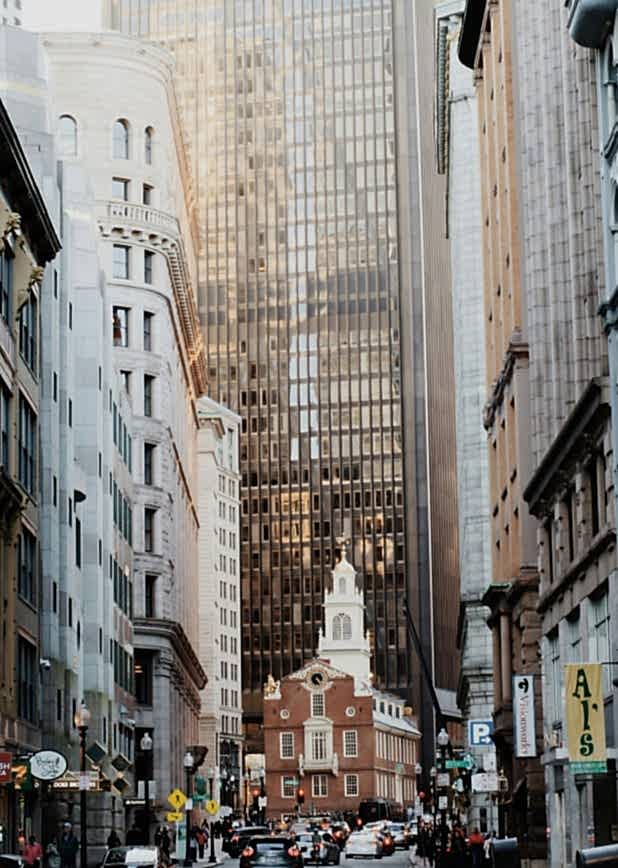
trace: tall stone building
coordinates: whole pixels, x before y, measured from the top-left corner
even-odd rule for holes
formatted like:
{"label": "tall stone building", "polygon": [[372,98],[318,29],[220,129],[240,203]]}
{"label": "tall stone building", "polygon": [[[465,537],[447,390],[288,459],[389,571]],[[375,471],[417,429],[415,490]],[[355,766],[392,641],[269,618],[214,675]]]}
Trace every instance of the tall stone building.
{"label": "tall stone building", "polygon": [[0,784],[0,822],[11,845],[16,842],[17,830],[38,821],[40,808],[35,793],[18,794],[10,774],[19,756],[40,749],[40,658],[39,611],[42,606],[40,591],[40,508],[38,483],[40,447],[40,391],[41,351],[39,318],[45,266],[54,259],[60,248],[59,238],[4,103],[0,101],[0,422],[0,555],[2,562],[0,581],[2,604],[0,618],[0,752],[9,754],[9,771]]}
{"label": "tall stone building", "polygon": [[[464,0],[447,0],[436,7],[436,104],[437,108],[436,153],[438,168],[448,179],[444,231],[450,240],[453,318],[457,435],[457,457],[461,598],[458,628],[458,647],[462,656],[457,695],[466,733],[466,750],[473,755],[479,769],[495,763],[495,752],[490,738],[475,738],[475,734],[485,732],[479,722],[491,720],[493,708],[493,678],[491,633],[486,623],[489,612],[482,599],[491,581],[488,456],[482,414],[486,396],[485,339],[479,150],[476,94],[472,72],[461,64],[456,54],[463,18]],[[498,827],[496,809],[489,795],[472,793],[468,815],[470,824],[486,832]]]}
{"label": "tall stone building", "polygon": [[458,51],[462,63],[474,70],[477,91],[481,177],[481,224],[482,228],[486,374],[488,391],[483,420],[488,435],[490,533],[492,565],[491,583],[482,601],[489,606],[493,643],[494,690],[494,734],[499,764],[508,778],[508,808],[501,813],[501,833],[515,833],[522,843],[522,855],[534,864],[543,862],[546,850],[546,828],[543,772],[537,756],[517,759],[513,714],[513,677],[524,674],[535,676],[536,754],[542,751],[542,703],[540,671],[540,621],[536,611],[539,583],[534,521],[523,499],[523,490],[532,473],[530,409],[529,343],[522,269],[517,127],[513,122],[515,111],[514,5],[506,0],[491,4],[485,0],[467,0]]}
{"label": "tall stone building", "polygon": [[198,442],[200,535],[199,540],[199,657],[208,679],[201,695],[200,726],[200,743],[208,748],[208,766],[215,769],[214,798],[224,805],[237,808],[243,790],[242,767],[242,716],[240,602],[240,492],[239,447],[240,419],[228,409],[203,396],[198,404],[200,430]]}
{"label": "tall stone building", "polygon": [[414,612],[427,662],[441,687],[456,687],[456,662],[435,649],[455,643],[457,568],[455,476],[448,461],[454,439],[454,409],[450,365],[450,304],[446,250],[436,229],[440,215],[433,203],[444,187],[433,171],[430,41],[421,38],[432,23],[432,4],[386,0],[313,6],[302,2],[177,3],[107,0],[107,25],[165,43],[177,56],[177,82],[191,161],[196,175],[200,226],[204,243],[200,265],[200,319],[206,337],[211,395],[241,415],[243,700],[246,722],[260,723],[262,685],[270,673],[278,679],[313,657],[322,616],[321,596],[342,535],[350,538],[352,554],[363,575],[376,682],[412,695],[429,741],[433,730],[432,710],[417,660],[410,648],[400,598],[406,594]]}

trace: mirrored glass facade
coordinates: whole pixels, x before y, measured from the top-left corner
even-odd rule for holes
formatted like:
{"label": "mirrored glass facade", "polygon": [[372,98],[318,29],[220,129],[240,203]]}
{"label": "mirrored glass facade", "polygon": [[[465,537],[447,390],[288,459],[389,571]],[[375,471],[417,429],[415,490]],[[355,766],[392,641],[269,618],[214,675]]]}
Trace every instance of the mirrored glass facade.
{"label": "mirrored glass facade", "polygon": [[396,155],[392,0],[108,0],[108,24],[125,32],[162,42],[176,54],[178,95],[200,203],[202,241],[199,315],[207,338],[211,396],[242,416],[242,612],[244,705],[250,716],[261,709],[261,687],[271,672],[277,680],[314,655],[321,623],[323,590],[338,555],[338,537],[350,538],[349,555],[364,581],[377,684],[404,691],[409,681],[408,651],[401,602],[407,587],[403,470],[400,329],[400,239]]}

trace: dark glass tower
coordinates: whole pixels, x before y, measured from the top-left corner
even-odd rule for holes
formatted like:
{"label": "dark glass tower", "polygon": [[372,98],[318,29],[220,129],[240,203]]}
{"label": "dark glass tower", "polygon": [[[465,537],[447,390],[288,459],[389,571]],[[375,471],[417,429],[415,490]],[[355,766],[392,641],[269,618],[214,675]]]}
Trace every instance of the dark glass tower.
{"label": "dark glass tower", "polygon": [[[420,179],[409,170],[416,148],[396,114],[410,112],[415,88],[402,61],[405,92],[397,99],[393,16],[401,16],[401,26],[410,27],[407,2],[383,0],[108,0],[108,23],[115,28],[162,42],[176,54],[178,92],[201,211],[200,315],[207,341],[211,395],[242,415],[242,613],[244,708],[248,718],[261,713],[261,688],[270,672],[276,680],[314,655],[322,616],[322,596],[342,536],[350,538],[349,556],[364,580],[377,683],[404,692],[410,685],[411,664],[402,608],[404,594],[411,595],[431,661],[433,624],[426,470],[416,479],[416,464],[426,462],[424,304],[421,276],[414,301],[411,274],[422,272],[420,221],[409,214],[421,206]],[[403,450],[402,343],[416,328],[420,332],[407,348],[412,439],[407,480],[414,502],[414,514],[406,516]],[[448,316],[442,338],[448,365]],[[407,294],[407,313],[400,310],[401,293]],[[397,169],[402,155],[408,168],[402,176]],[[456,552],[455,537],[441,543]],[[431,67],[431,16],[427,60]],[[408,215],[402,230],[401,207]]]}

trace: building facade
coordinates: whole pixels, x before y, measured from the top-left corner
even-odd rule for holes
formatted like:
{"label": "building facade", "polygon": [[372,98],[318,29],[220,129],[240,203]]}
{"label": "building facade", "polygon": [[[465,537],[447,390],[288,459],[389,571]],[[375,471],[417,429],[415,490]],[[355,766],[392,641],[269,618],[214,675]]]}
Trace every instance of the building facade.
{"label": "building facade", "polygon": [[207,760],[209,767],[215,769],[215,799],[225,806],[237,807],[244,791],[242,771],[242,710],[240,608],[240,487],[239,452],[240,419],[228,409],[203,396],[197,403],[200,429],[198,442],[200,531],[199,540],[199,656],[208,680],[201,694],[200,729],[200,743],[208,748]]}
{"label": "building facade", "polygon": [[320,637],[318,658],[278,682],[271,678],[265,685],[264,697],[265,790],[268,800],[267,814],[274,817],[294,811],[300,789],[304,791],[305,809],[314,814],[329,811],[348,811],[357,813],[360,799],[375,796],[391,799],[403,807],[413,804],[416,794],[415,765],[419,757],[418,744],[420,734],[402,699],[376,690],[371,685],[369,645],[364,627],[363,592],[355,570],[348,561],[343,546],[341,559],[332,573],[332,588],[326,588],[324,602],[324,630]]}
{"label": "building facade", "polygon": [[[459,561],[461,596],[458,629],[458,644],[461,660],[457,697],[466,736],[465,751],[472,754],[479,768],[495,765],[495,749],[488,735],[479,745],[475,733],[486,732],[479,723],[491,721],[493,709],[493,670],[491,633],[487,626],[489,611],[482,600],[491,579],[488,454],[482,416],[486,393],[486,375],[479,144],[476,94],[472,72],[460,63],[457,52],[465,5],[464,0],[448,0],[436,6],[436,77],[437,133],[436,154],[439,169],[448,179],[444,230],[450,240],[453,307],[453,326],[457,437],[457,460],[459,527]],[[497,813],[488,793],[469,793],[468,824],[485,832],[497,828]]]}
{"label": "building facade", "polygon": [[[434,646],[455,641],[455,612],[445,603],[456,595],[456,497],[454,476],[445,470],[454,435],[454,409],[443,335],[450,327],[450,297],[443,291],[446,247],[436,239],[432,193],[444,185],[434,177],[431,144],[432,99],[419,105],[414,80],[425,76],[431,46],[416,36],[431,19],[431,2],[409,4],[388,0],[311,7],[299,2],[204,4],[108,0],[107,25],[161,42],[175,51],[179,94],[197,183],[200,227],[206,242],[200,263],[200,317],[207,343],[210,395],[241,414],[243,703],[247,724],[260,724],[262,683],[271,672],[277,680],[314,656],[321,619],[321,597],[341,534],[350,537],[355,561],[362,568],[377,683],[403,692],[412,690],[419,713],[429,714],[427,732],[433,731],[432,711],[416,660],[409,652],[406,623],[397,599],[406,593],[416,618],[428,664],[443,687],[456,687],[455,661],[434,653]],[[432,251],[424,258],[423,237],[432,238]],[[414,371],[402,384],[402,370]],[[432,341],[424,346],[426,324]]]}
{"label": "building facade", "polygon": [[41,645],[38,614],[42,604],[40,589],[40,495],[39,486],[41,367],[40,309],[45,268],[59,252],[60,240],[4,104],[0,100],[0,155],[2,160],[0,190],[0,269],[1,291],[0,324],[0,478],[1,516],[0,539],[2,612],[0,618],[0,751],[3,755],[3,778],[0,784],[0,825],[3,831],[3,846],[16,844],[18,829],[37,828],[41,813],[36,793],[24,786],[23,758],[41,747],[40,714]]}
{"label": "building facade", "polygon": [[2,5],[0,8],[0,21],[2,25],[18,26],[22,24],[23,8],[23,3],[28,1],[26,0],[2,0]]}
{"label": "building facade", "polygon": [[540,620],[536,611],[539,582],[534,521],[521,495],[532,470],[530,407],[529,350],[524,287],[522,281],[518,149],[514,86],[515,78],[513,4],[507,2],[489,3],[484,0],[467,0],[458,51],[461,63],[474,70],[478,107],[481,178],[481,210],[487,398],[483,418],[488,438],[490,532],[492,580],[482,600],[490,609],[489,624],[492,630],[494,683],[494,736],[499,764],[508,779],[507,807],[501,814],[501,833],[516,834],[522,845],[522,855],[533,864],[543,862],[547,850],[543,770],[537,757],[517,759],[513,718],[513,676],[523,674],[535,676],[537,754],[542,752],[542,703],[540,673]]}
{"label": "building facade", "polygon": [[[52,98],[59,139],[71,138],[73,153],[67,162],[82,166],[90,179],[95,205],[98,253],[106,281],[102,316],[114,374],[122,382],[133,423],[128,432],[122,406],[109,394],[113,443],[133,476],[132,502],[127,490],[128,480],[119,475],[106,477],[113,499],[113,521],[120,532],[108,568],[124,590],[127,578],[131,585],[128,604],[133,621],[133,635],[124,634],[125,647],[115,648],[116,698],[124,709],[136,746],[147,731],[154,743],[151,757],[137,754],[138,778],[152,775],[157,787],[149,792],[156,809],[166,804],[167,794],[184,780],[182,761],[187,747],[199,747],[199,693],[206,679],[198,658],[198,612],[197,399],[205,390],[205,366],[193,292],[195,276],[195,227],[191,205],[191,187],[177,115],[169,56],[161,48],[145,48],[136,55],[136,43],[116,35],[52,34],[43,37],[51,68]],[[135,713],[132,717],[117,688],[135,691]],[[132,569],[128,576],[120,536],[133,548]],[[123,590],[113,612],[118,625],[126,602]],[[84,93],[97,94],[89,103]],[[131,97],[136,91],[141,95],[138,103]],[[76,71],[86,66],[86,77]]]}

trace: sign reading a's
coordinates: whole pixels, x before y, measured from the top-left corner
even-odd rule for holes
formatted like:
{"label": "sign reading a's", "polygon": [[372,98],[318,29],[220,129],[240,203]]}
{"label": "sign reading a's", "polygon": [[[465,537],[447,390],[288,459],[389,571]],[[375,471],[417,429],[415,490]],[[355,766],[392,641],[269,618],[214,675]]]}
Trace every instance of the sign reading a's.
{"label": "sign reading a's", "polygon": [[513,680],[513,716],[516,746],[515,755],[518,758],[536,757],[537,753],[536,744],[535,710],[534,676],[528,675],[514,675]]}
{"label": "sign reading a's", "polygon": [[571,772],[575,774],[582,773],[607,772],[607,755],[605,731],[604,703],[602,681],[602,665],[598,663],[565,664],[565,695],[568,748]]}

